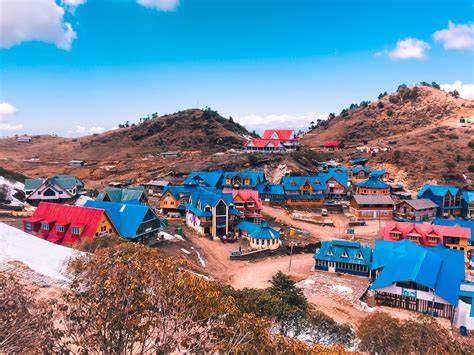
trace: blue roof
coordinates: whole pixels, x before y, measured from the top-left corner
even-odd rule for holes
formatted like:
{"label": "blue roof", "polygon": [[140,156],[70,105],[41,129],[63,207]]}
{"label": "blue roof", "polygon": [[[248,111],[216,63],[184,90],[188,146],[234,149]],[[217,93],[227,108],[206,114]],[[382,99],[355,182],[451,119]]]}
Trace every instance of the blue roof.
{"label": "blue roof", "polygon": [[[105,202],[94,200],[87,200],[84,206],[94,208],[104,209],[121,236],[130,239],[138,237],[138,230],[141,224],[145,221],[155,219],[159,222],[158,218],[149,206],[145,206],[140,204],[128,203],[123,203]],[[156,230],[159,229],[160,224],[158,224]]]}
{"label": "blue roof", "polygon": [[187,196],[197,187],[189,186],[165,186],[163,190],[163,195],[168,191],[172,194],[175,199],[179,199],[181,196],[183,194]]}
{"label": "blue roof", "polygon": [[317,249],[313,257],[314,259],[347,263],[361,265],[370,266],[371,264],[372,250],[370,246],[362,244],[358,242],[354,242],[342,240],[333,240],[331,241],[325,241],[321,242],[321,247]]}
{"label": "blue roof", "polygon": [[224,172],[222,171],[214,171],[210,172],[194,172],[190,173],[185,181],[184,185],[195,185],[213,187],[217,187],[220,185],[222,177]]}
{"label": "blue roof", "polygon": [[371,173],[371,177],[374,177],[379,178],[385,174],[386,173],[385,170],[373,170]]}
{"label": "blue roof", "polygon": [[457,194],[459,192],[459,188],[448,186],[441,186],[426,184],[418,193],[419,198],[421,198],[424,193],[429,190],[431,190],[432,194],[436,196],[444,197],[449,191],[452,196],[453,196]]}
{"label": "blue roof", "polygon": [[[224,177],[222,181],[222,186],[227,187],[233,187],[234,184],[231,183],[229,184],[226,183],[226,179],[229,178],[233,179],[231,178],[239,177],[242,181],[240,185],[244,186],[248,186],[254,188],[257,184],[265,182],[265,175],[263,172],[253,171],[245,171],[241,172],[226,172],[224,173]],[[246,185],[243,184],[243,180],[247,178],[250,180],[250,184]]]}
{"label": "blue roof", "polygon": [[458,226],[466,228],[470,228],[471,233],[469,241],[474,242],[474,221],[465,220],[459,219],[447,219],[435,218],[432,223],[433,225],[450,226]]}
{"label": "blue roof", "polygon": [[270,227],[268,223],[264,220],[261,224],[250,232],[250,236],[257,239],[264,239],[266,240],[271,239],[275,239],[280,237],[280,233],[276,230]]}
{"label": "blue roof", "polygon": [[262,184],[258,184],[255,189],[261,194],[269,194],[280,195],[284,195],[284,190],[282,185],[276,184],[270,182],[266,182]]}
{"label": "blue roof", "polygon": [[[219,190],[211,188],[195,188],[191,193],[190,198],[190,202],[185,205],[187,209],[199,216],[212,216],[212,213],[209,211],[205,211],[205,206],[215,207],[221,199],[227,206],[234,203],[232,193],[224,193]],[[229,208],[229,213],[233,214],[237,214],[241,213],[234,208]],[[201,208],[198,208],[198,202],[200,202]]]}
{"label": "blue roof", "polygon": [[347,187],[348,177],[347,172],[327,171],[329,172],[322,172],[312,176],[284,176],[282,179],[282,184],[286,192],[287,191],[294,191],[298,190],[308,181],[312,186],[313,190],[319,191],[328,190],[327,181],[333,178],[345,187]]}
{"label": "blue roof", "polygon": [[368,168],[364,167],[355,167],[357,168],[352,168],[352,173],[356,174],[360,172],[361,171],[366,172],[364,173],[369,173],[372,171]]}
{"label": "blue roof", "polygon": [[260,227],[260,225],[258,224],[246,221],[240,221],[235,227],[235,228],[243,230],[249,233],[253,232],[256,229]]}
{"label": "blue roof", "polygon": [[392,187],[388,184],[380,180],[376,177],[371,176],[369,179],[363,181],[357,184],[356,186],[365,188],[378,189],[384,189]]}
{"label": "blue roof", "polygon": [[462,197],[465,202],[469,204],[473,202],[474,202],[474,191],[470,191],[466,190],[464,191],[462,191]]}
{"label": "blue roof", "polygon": [[346,173],[347,175],[348,171],[348,168],[344,167],[340,167],[334,168],[336,167],[331,167],[330,169],[329,167],[329,172],[335,173],[339,172]]}
{"label": "blue roof", "polygon": [[376,241],[373,257],[372,269],[382,269],[379,275],[370,288],[374,290],[389,286],[398,281],[412,281],[429,288],[433,290],[437,295],[453,305],[457,306],[461,282],[464,278],[464,252],[461,250],[454,250],[448,249],[439,244],[435,247],[425,247],[415,244],[407,239],[396,242],[379,240]]}

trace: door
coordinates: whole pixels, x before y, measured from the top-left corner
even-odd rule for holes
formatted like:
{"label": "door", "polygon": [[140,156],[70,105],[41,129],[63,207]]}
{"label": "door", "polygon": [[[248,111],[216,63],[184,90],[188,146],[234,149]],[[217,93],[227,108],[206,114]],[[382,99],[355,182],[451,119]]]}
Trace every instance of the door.
{"label": "door", "polygon": [[337,263],[333,262],[329,261],[331,262],[328,262],[328,271],[331,272],[335,272],[335,264]]}

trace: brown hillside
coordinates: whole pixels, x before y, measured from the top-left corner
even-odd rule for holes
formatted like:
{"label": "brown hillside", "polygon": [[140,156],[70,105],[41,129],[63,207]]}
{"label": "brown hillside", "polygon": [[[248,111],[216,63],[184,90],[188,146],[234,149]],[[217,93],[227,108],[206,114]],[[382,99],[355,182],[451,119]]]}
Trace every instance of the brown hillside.
{"label": "brown hillside", "polygon": [[[347,111],[328,121],[327,125],[318,127],[305,135],[301,140],[305,146],[316,149],[325,141],[341,139],[347,147],[340,153],[335,153],[339,158],[346,159],[352,156],[365,156],[357,152],[356,147],[364,145],[364,140],[368,141],[369,146],[388,148],[388,152],[380,152],[375,158],[371,159],[369,165],[378,166],[382,165],[390,170],[402,170],[408,178],[408,182],[415,187],[429,181],[441,183],[452,183],[460,186],[469,184],[474,178],[473,170],[474,158],[473,152],[474,136],[474,125],[462,125],[459,120],[462,117],[474,117],[474,101],[456,98],[441,90],[425,86],[408,87],[384,97],[379,101]],[[396,145],[389,145],[387,141],[396,141]],[[468,180],[463,178],[463,174],[467,176]]]}

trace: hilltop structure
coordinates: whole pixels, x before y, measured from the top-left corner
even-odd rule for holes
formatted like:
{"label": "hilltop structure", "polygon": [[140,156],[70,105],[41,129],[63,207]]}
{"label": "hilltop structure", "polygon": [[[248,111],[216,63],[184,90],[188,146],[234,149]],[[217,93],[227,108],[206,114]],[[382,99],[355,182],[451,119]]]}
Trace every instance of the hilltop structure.
{"label": "hilltop structure", "polygon": [[244,151],[251,153],[285,153],[294,152],[298,150],[300,146],[299,142],[295,134],[294,130],[276,130],[268,129],[264,131],[261,139],[248,139],[244,146]]}

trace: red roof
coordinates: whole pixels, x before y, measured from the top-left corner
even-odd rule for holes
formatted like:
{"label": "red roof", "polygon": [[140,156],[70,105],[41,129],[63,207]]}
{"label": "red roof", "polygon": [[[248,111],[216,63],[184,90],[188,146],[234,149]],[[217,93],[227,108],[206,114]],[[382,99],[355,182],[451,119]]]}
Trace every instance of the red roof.
{"label": "red roof", "polygon": [[240,190],[223,190],[223,193],[232,193],[234,200],[238,195],[243,202],[247,202],[251,200],[255,203],[255,207],[251,208],[246,208],[250,210],[258,209],[262,209],[262,202],[260,198],[259,197],[259,192],[255,190],[244,189]]}
{"label": "red roof", "polygon": [[271,137],[275,132],[277,135],[279,140],[290,140],[294,139],[294,130],[273,130],[269,129],[271,130],[265,130],[262,136],[262,139],[275,139]]}
{"label": "red roof", "polygon": [[246,147],[251,141],[255,147],[260,148],[264,148],[269,143],[275,147],[276,147],[280,144],[280,140],[261,139],[251,139],[253,140],[248,140],[245,144]]}
{"label": "red roof", "polygon": [[[53,241],[64,239],[61,244],[72,244],[79,239],[72,235],[72,227],[73,226],[84,226],[81,238],[89,237],[93,237],[98,229],[98,225],[101,218],[105,212],[105,210],[101,209],[78,206],[41,202],[32,217],[26,219],[23,221],[32,221],[45,220],[55,224],[50,229],[49,234],[44,238]],[[65,227],[65,233],[58,233],[55,227],[56,223]],[[71,226],[67,226],[69,223]]]}
{"label": "red roof", "polygon": [[467,228],[456,226],[444,226],[403,222],[388,221],[385,226],[380,229],[380,235],[385,240],[393,240],[390,235],[390,233],[397,232],[401,233],[402,238],[407,238],[408,234],[417,234],[421,236],[422,244],[425,244],[428,236],[436,237],[440,238],[439,243],[443,242],[444,237],[457,237],[463,239],[469,239],[471,232],[469,228]]}
{"label": "red roof", "polygon": [[340,141],[328,141],[330,142],[326,142],[321,146],[326,147],[337,147],[341,145],[343,143]]}

